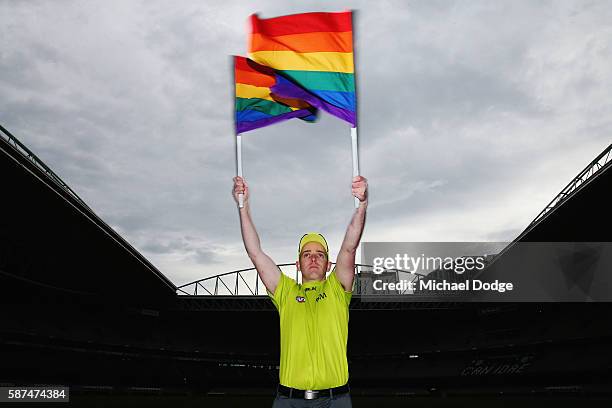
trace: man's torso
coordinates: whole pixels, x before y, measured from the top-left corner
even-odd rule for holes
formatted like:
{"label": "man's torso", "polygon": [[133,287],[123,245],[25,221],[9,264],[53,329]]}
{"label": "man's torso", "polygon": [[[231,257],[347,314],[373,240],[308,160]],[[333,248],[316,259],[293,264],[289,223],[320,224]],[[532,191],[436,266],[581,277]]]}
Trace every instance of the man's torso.
{"label": "man's torso", "polygon": [[335,275],[334,270],[326,280],[299,285],[293,280],[282,274],[281,278],[272,299],[280,314],[281,347],[280,382],[286,386],[299,389],[325,389],[339,386],[348,382],[348,366],[346,356],[346,347],[348,336],[348,306],[352,294],[345,291]]}

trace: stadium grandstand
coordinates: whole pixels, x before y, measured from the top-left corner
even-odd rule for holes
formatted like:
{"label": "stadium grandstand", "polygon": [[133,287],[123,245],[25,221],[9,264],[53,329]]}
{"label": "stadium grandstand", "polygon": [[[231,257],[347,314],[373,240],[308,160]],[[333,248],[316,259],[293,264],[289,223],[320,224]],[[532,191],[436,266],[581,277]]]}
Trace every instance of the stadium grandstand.
{"label": "stadium grandstand", "polygon": [[[7,130],[0,126],[0,173],[3,179],[0,225],[0,290],[2,321],[0,328],[0,386],[69,385],[71,404],[85,406],[270,406],[278,375],[279,339],[277,314],[253,270],[236,271],[176,286],[89,208],[70,187]],[[612,304],[605,302],[453,302],[433,294],[411,302],[372,299],[366,283],[372,278],[370,266],[359,264],[357,289],[352,301],[348,354],[354,406],[501,406],[552,403],[562,407],[585,402],[592,406],[609,406],[612,401],[612,326],[609,322]],[[611,221],[608,195],[612,181],[612,144],[589,164],[494,261],[499,263],[521,242],[610,242]],[[398,271],[385,271],[383,279],[396,282]]]}

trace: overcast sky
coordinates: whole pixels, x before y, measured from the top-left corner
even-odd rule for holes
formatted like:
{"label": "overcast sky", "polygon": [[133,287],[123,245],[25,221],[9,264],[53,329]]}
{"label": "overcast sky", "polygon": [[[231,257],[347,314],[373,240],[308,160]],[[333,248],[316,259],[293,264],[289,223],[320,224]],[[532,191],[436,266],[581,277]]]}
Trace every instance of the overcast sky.
{"label": "overcast sky", "polygon": [[[247,55],[247,16],[258,11],[263,18],[300,12],[358,10],[355,24],[361,173],[369,179],[371,196],[364,241],[511,241],[573,177],[612,141],[612,8],[609,1],[426,1],[302,2],[295,6],[286,1],[177,1],[0,1],[0,123],[27,145],[90,205],[93,210],[177,284],[251,265],[241,243],[237,212],[230,194],[235,167],[230,54]],[[317,124],[292,121],[247,133],[243,136],[244,171],[251,188],[251,207],[264,248],[278,263],[295,261],[298,238],[308,230],[325,233],[335,255],[353,209],[350,186],[352,168],[348,125],[324,113]]]}

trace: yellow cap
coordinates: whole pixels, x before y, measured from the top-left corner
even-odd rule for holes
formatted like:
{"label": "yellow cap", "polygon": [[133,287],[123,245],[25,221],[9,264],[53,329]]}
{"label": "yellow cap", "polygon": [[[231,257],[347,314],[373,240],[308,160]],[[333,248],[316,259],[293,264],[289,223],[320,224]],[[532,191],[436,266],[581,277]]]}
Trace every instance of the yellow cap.
{"label": "yellow cap", "polygon": [[327,255],[329,256],[329,252],[328,245],[324,237],[319,233],[308,233],[304,234],[300,241],[298,251],[298,258],[301,253],[303,248],[307,243],[314,242],[318,243],[322,245]]}

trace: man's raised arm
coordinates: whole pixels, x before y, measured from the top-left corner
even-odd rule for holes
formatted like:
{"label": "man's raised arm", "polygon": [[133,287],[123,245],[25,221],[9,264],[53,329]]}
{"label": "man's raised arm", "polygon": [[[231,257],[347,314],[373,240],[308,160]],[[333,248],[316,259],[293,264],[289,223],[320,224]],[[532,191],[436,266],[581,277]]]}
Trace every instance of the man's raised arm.
{"label": "man's raised arm", "polygon": [[243,208],[239,208],[241,231],[244,245],[248,255],[256,269],[260,278],[269,292],[274,293],[278,284],[280,278],[281,272],[274,261],[266,254],[262,251],[259,238],[251,218],[249,203],[249,191],[248,186],[242,177],[234,177],[233,197],[238,205],[238,194],[244,194],[244,204]]}
{"label": "man's raised arm", "polygon": [[367,201],[367,179],[361,176],[355,176],[352,182],[352,193],[360,202],[359,206],[355,211],[347,228],[336,262],[336,276],[346,291],[352,291],[352,289],[355,273],[355,259],[356,253],[363,231],[366,219]]}

